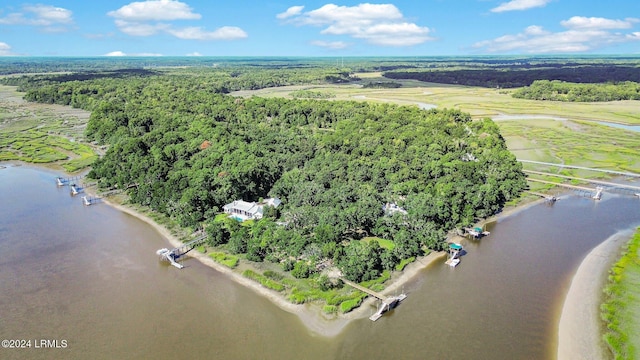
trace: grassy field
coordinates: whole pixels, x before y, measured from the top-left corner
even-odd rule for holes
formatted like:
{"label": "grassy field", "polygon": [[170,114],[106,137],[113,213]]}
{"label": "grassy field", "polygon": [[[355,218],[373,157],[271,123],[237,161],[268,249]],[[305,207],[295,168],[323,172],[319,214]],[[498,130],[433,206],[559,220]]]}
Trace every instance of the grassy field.
{"label": "grassy field", "polygon": [[[520,114],[543,115],[568,118],[572,120],[594,120],[633,125],[640,125],[640,101],[626,101],[587,103],[573,103],[529,100],[512,98],[510,94],[514,90],[496,89],[427,83],[414,80],[392,80],[381,77],[380,73],[361,73],[356,75],[362,79],[358,84],[338,85],[327,85],[291,86],[248,91],[234,92],[234,96],[291,97],[292,92],[303,89],[312,89],[316,92],[325,92],[335,97],[331,99],[346,100],[388,102],[410,105],[419,103],[435,105],[439,108],[455,108],[469,113],[476,118],[506,114],[516,115]],[[395,89],[370,89],[362,88],[363,84],[377,81],[401,83],[402,87]]]}
{"label": "grassy field", "polygon": [[20,161],[43,164],[53,164],[61,167],[68,172],[75,172],[86,168],[96,159],[97,155],[93,148],[84,142],[84,130],[89,116],[88,112],[61,106],[53,105],[34,104],[23,101],[20,94],[16,92],[10,87],[0,86],[0,161]]}
{"label": "grassy field", "polygon": [[604,338],[613,354],[615,359],[640,359],[640,309],[640,227],[631,241],[628,245],[621,259],[615,264],[610,273],[609,284],[605,289],[606,301],[601,307],[602,317],[606,324],[607,329]]}

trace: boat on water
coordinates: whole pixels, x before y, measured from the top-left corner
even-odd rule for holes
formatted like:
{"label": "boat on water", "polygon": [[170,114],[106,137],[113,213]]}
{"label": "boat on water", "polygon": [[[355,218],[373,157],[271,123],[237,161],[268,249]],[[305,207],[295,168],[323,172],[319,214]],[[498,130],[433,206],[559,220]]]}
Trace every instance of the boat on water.
{"label": "boat on water", "polygon": [[460,254],[463,249],[462,245],[458,243],[449,243],[449,249],[448,251],[449,255],[447,260],[445,264],[450,266],[451,267],[455,267],[460,263],[460,259],[459,258]]}

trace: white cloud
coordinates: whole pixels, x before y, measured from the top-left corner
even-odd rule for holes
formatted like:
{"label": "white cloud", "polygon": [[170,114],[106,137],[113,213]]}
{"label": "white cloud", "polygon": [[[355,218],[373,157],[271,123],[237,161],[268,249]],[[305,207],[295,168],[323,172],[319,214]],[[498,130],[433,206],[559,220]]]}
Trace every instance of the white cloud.
{"label": "white cloud", "polygon": [[0,56],[10,56],[14,55],[11,51],[11,46],[6,43],[2,42],[0,42]]}
{"label": "white cloud", "polygon": [[116,25],[123,33],[134,36],[149,36],[154,35],[162,31],[170,28],[170,25],[161,23],[150,24],[146,23],[129,22],[122,20],[116,20],[115,23]]}
{"label": "white cloud", "polygon": [[549,34],[549,32],[545,30],[540,26],[534,25],[527,27],[524,32],[527,35],[536,36],[545,35]]}
{"label": "white cloud", "polygon": [[9,25],[26,25],[40,27],[43,31],[50,32],[63,32],[69,30],[69,26],[74,23],[72,13],[70,10],[49,5],[37,4],[39,5],[26,5],[22,7],[22,12],[11,13],[0,19],[0,24]]}
{"label": "white cloud", "polygon": [[316,46],[323,47],[330,49],[337,50],[346,48],[350,45],[342,41],[327,42],[327,41],[318,40],[316,41],[312,41],[311,44]]}
{"label": "white cloud", "polygon": [[633,24],[638,22],[640,20],[632,18],[628,18],[624,20],[617,20],[595,17],[588,17],[575,16],[567,20],[562,21],[561,25],[567,28],[574,29],[628,29],[633,27]]}
{"label": "white cloud", "polygon": [[128,55],[121,51],[114,51],[106,54],[103,56],[117,57],[122,56],[126,56]]}
{"label": "white cloud", "polygon": [[276,18],[280,19],[284,19],[292,17],[300,14],[304,8],[304,6],[293,6],[289,8],[284,12],[276,15]]}
{"label": "white cloud", "polygon": [[189,27],[181,29],[166,29],[167,32],[181,39],[200,40],[233,40],[245,38],[248,36],[246,32],[239,27],[224,26],[214,31],[206,31],[199,27]]}
{"label": "white cloud", "polygon": [[233,40],[245,38],[249,35],[239,27],[224,26],[212,31],[207,31],[201,27],[194,26],[179,28],[175,27],[170,21],[179,20],[199,20],[202,16],[192,10],[190,6],[185,3],[174,0],[150,0],[142,2],[133,2],[118,9],[107,13],[107,15],[113,17],[115,24],[121,32],[133,36],[150,36],[158,34],[169,34],[181,39],[198,40]]}
{"label": "white cloud", "polygon": [[203,56],[202,54],[196,51],[197,52],[194,52],[186,54],[186,56],[190,56],[197,57]]}
{"label": "white cloud", "polygon": [[627,34],[608,30],[629,28],[635,21],[634,19],[618,20],[599,18],[589,18],[574,17],[560,23],[568,30],[557,32],[550,32],[539,26],[530,26],[520,33],[513,35],[505,35],[492,40],[487,40],[475,43],[473,47],[489,53],[565,53],[586,52],[602,48],[614,44],[640,40],[640,31]]}
{"label": "white cloud", "polygon": [[[306,25],[324,27],[320,34],[349,36],[358,39],[362,39],[371,44],[385,46],[410,46],[423,43],[433,39],[429,36],[430,28],[422,27],[414,23],[407,22],[399,9],[394,4],[373,4],[365,3],[354,6],[340,6],[333,4],[327,4],[317,9],[302,13],[302,9],[296,10],[297,14],[287,16],[288,22],[300,26]],[[291,8],[278,16],[288,14]]]}
{"label": "white cloud", "polygon": [[116,57],[130,56],[147,57],[156,57],[163,56],[162,54],[156,53],[136,53],[128,54],[121,51],[114,51],[106,54],[103,56]]}
{"label": "white cloud", "polygon": [[201,15],[193,12],[191,8],[186,4],[179,1],[169,0],[152,0],[141,2],[133,2],[118,9],[107,13],[111,17],[128,21],[142,22],[147,21],[189,20],[200,19]]}
{"label": "white cloud", "polygon": [[526,10],[531,8],[542,7],[553,0],[511,0],[513,1],[506,2],[501,4],[495,8],[491,9],[491,12],[499,13],[502,12],[518,10]]}

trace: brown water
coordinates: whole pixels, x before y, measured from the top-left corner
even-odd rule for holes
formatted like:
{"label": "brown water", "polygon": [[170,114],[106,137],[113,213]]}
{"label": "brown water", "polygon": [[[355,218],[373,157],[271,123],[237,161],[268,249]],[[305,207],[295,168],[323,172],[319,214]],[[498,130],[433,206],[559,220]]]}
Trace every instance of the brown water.
{"label": "brown water", "polygon": [[56,188],[53,180],[56,174],[24,167],[10,167],[0,170],[0,339],[67,340],[66,349],[0,349],[0,358],[130,359],[153,358],[272,359],[361,359],[370,358],[435,359],[550,359],[555,357],[557,321],[562,301],[571,277],[580,262],[591,249],[611,235],[640,223],[640,200],[606,195],[601,202],[575,197],[564,199],[552,207],[540,205],[501,220],[490,228],[491,236],[465,245],[468,252],[455,270],[438,263],[424,271],[403,289],[410,295],[398,308],[374,323],[365,318],[352,322],[336,337],[322,337],[308,330],[296,316],[283,311],[264,298],[193,260],[186,260],[187,269],[179,270],[158,261],[154,251],[169,244],[147,224],[102,204],[90,207],[82,206],[79,199],[70,197],[67,188]]}

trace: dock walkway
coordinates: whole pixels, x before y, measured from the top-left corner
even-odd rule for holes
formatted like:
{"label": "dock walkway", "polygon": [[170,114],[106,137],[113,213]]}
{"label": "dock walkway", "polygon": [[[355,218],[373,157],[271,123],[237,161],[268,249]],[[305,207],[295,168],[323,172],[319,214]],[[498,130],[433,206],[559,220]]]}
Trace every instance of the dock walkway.
{"label": "dock walkway", "polygon": [[593,168],[571,165],[544,162],[528,160],[520,159],[516,160],[523,163],[528,163],[542,165],[552,166],[564,168],[576,169],[593,171],[613,174],[632,177],[640,177],[640,174],[635,173],[610,170]]}
{"label": "dock walkway", "polygon": [[381,306],[378,308],[377,312],[372,315],[369,319],[373,321],[377,320],[381,317],[383,313],[390,310],[396,306],[400,302],[405,299],[406,299],[407,295],[405,294],[401,294],[397,296],[386,296],[370,289],[364,287],[351,281],[344,278],[343,276],[339,278],[346,284],[354,288],[378,299],[382,302]]}
{"label": "dock walkway", "polygon": [[538,175],[555,177],[560,178],[571,180],[576,180],[595,184],[607,186],[614,188],[619,188],[628,189],[634,191],[640,191],[640,187],[631,185],[615,183],[606,181],[589,179],[583,178],[574,177],[543,172],[528,170],[523,170],[525,173]]}
{"label": "dock walkway", "polygon": [[162,260],[168,261],[174,266],[180,269],[184,268],[184,266],[176,261],[177,260],[188,252],[195,248],[197,246],[205,242],[207,238],[207,234],[203,234],[199,236],[199,237],[172,249],[163,248],[158,250],[156,254],[160,256]]}

